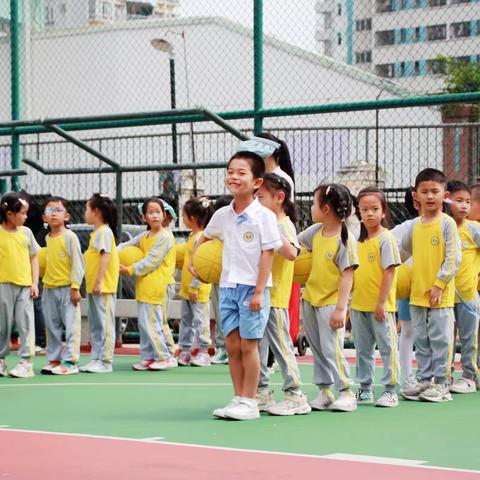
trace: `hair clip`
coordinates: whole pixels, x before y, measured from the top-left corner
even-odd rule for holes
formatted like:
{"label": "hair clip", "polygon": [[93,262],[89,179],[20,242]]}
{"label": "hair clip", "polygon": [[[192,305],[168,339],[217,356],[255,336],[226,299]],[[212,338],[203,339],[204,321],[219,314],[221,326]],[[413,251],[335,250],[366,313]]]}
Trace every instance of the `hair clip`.
{"label": "hair clip", "polygon": [[204,198],[201,200],[201,204],[203,208],[207,208],[209,207],[211,202],[210,203],[210,199],[206,198]]}
{"label": "hair clip", "polygon": [[110,199],[109,195],[107,194],[102,193],[98,193],[99,196],[103,198]]}
{"label": "hair clip", "polygon": [[21,198],[18,199],[22,205],[23,206],[25,207],[28,206],[28,202]]}
{"label": "hair clip", "polygon": [[326,191],[325,190],[325,195],[328,195],[333,188],[329,185],[328,184]]}

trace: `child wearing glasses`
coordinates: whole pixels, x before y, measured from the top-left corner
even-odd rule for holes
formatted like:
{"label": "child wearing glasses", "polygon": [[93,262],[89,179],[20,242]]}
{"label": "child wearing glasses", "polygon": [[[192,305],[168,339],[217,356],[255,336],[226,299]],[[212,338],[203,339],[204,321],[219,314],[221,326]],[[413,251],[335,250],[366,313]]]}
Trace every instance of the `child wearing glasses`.
{"label": "child wearing glasses", "polygon": [[[51,197],[45,204],[43,219],[49,228],[49,233],[46,238],[46,265],[43,280],[44,288],[42,298],[42,307],[46,319],[47,337],[47,351],[46,355],[49,362],[40,372],[44,374],[66,375],[79,373],[77,365],[80,354],[80,340],[81,332],[80,295],[79,290],[84,274],[83,258],[78,237],[71,230],[67,229],[65,223],[70,219],[66,200],[60,197]],[[62,352],[62,333],[64,329],[66,344]]]}

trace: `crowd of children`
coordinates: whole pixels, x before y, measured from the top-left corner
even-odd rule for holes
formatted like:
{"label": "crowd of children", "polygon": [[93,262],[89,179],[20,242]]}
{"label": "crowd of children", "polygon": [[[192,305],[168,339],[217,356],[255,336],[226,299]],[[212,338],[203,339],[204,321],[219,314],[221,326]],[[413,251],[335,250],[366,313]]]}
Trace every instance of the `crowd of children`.
{"label": "crowd of children", "polygon": [[[214,204],[206,197],[192,198],[183,205],[182,220],[191,233],[187,240],[180,283],[181,315],[177,353],[167,320],[166,309],[175,294],[175,239],[169,225],[177,216],[166,200],[150,196],[140,208],[147,229],[127,242],[116,245],[117,216],[114,202],[108,196],[96,193],[86,202],[85,219],[93,228],[88,248],[82,256],[78,237],[65,226],[70,217],[66,200],[52,196],[44,205],[43,220],[47,226],[42,302],[46,323],[48,364],[41,369],[42,374],[111,373],[115,342],[115,306],[119,275],[134,276],[140,338],[140,361],[132,366],[135,370],[163,370],[190,365],[201,367],[228,362],[235,396],[223,407],[213,410],[214,417],[246,420],[258,418],[261,410],[274,415],[308,414],[311,410],[352,411],[365,402],[381,407],[398,407],[398,392],[406,399],[436,402],[452,401],[451,393],[474,393],[477,389],[478,338],[479,322],[478,282],[480,251],[480,185],[469,186],[459,181],[448,181],[442,172],[429,167],[418,174],[406,203],[414,218],[389,230],[390,216],[385,194],[376,187],[363,188],[355,199],[346,186],[334,183],[319,185],[313,193],[312,225],[296,236],[293,171],[286,144],[268,133],[240,143],[228,163],[225,184],[232,197],[222,197]],[[19,193],[5,193],[0,202],[0,376],[33,377],[34,333],[33,299],[39,296],[38,244],[25,223],[29,204]],[[289,332],[289,305],[292,289],[294,262],[302,246],[312,254],[312,269],[304,287],[301,308],[303,324],[313,358],[313,382],[318,388],[318,395],[307,403]],[[218,285],[204,284],[198,277],[192,264],[198,247],[212,238],[223,241],[221,278]],[[85,276],[92,361],[80,367],[80,287]],[[349,316],[356,350],[356,392],[352,391],[353,383],[343,349],[345,326]],[[275,403],[269,384],[268,354],[270,349],[282,371],[284,399]],[[19,364],[9,371],[6,366],[10,336],[14,323],[20,335]],[[383,362],[382,393],[375,398],[373,390],[376,346]],[[120,264],[119,252],[132,245],[140,248],[143,258],[129,266]],[[462,376],[454,382],[452,375],[456,334],[460,340]],[[210,359],[210,303],[216,320],[216,353]],[[347,226],[353,213],[361,220],[358,239]],[[413,346],[416,354],[417,371],[412,370]],[[402,325],[399,341],[396,320]]]}

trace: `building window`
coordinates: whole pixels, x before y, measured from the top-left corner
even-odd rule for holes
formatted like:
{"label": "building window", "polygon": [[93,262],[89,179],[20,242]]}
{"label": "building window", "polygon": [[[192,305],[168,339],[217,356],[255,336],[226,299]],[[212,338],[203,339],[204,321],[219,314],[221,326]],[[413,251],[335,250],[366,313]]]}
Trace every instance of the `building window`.
{"label": "building window", "polygon": [[442,74],[445,70],[445,65],[444,61],[436,59],[431,59],[433,60],[427,60],[426,63],[426,73],[428,74],[435,75]]}
{"label": "building window", "polygon": [[401,62],[400,64],[399,75],[400,77],[404,77],[406,72],[406,67],[405,62]]}
{"label": "building window", "polygon": [[413,76],[417,76],[420,75],[420,63],[419,61],[415,61],[413,67],[412,74]]}
{"label": "building window", "polygon": [[408,0],[400,0],[400,9],[402,10],[407,8],[408,6]]}
{"label": "building window", "polygon": [[50,26],[54,25],[54,10],[53,6],[46,6],[45,9],[45,24],[48,26]]}
{"label": "building window", "polygon": [[97,4],[96,0],[89,0],[89,17],[91,20],[95,20],[97,17]]}
{"label": "building window", "polygon": [[369,50],[368,51],[358,52],[356,52],[356,63],[359,64],[371,63],[372,61],[372,52],[373,51]]}
{"label": "building window", "polygon": [[342,4],[338,3],[337,6],[337,15],[340,16],[342,15]]}
{"label": "building window", "polygon": [[366,19],[356,20],[355,27],[356,25],[356,31],[360,32],[361,31],[371,31],[372,27],[372,21],[371,17]]}
{"label": "building window", "polygon": [[471,3],[471,0],[451,0],[452,5],[466,3]]}
{"label": "building window", "polygon": [[394,0],[376,0],[376,12],[379,13],[384,13],[393,12],[395,9],[395,4]]}
{"label": "building window", "polygon": [[389,78],[393,78],[394,76],[394,64],[380,64],[382,65],[377,65],[375,68],[375,73],[380,76],[382,77]]}
{"label": "building window", "polygon": [[447,4],[447,0],[428,0],[428,4],[430,7],[443,6]]}
{"label": "building window", "polygon": [[413,4],[414,8],[421,8],[422,6],[422,0],[414,0]]}
{"label": "building window", "polygon": [[427,27],[427,40],[430,41],[441,40],[445,40],[447,37],[447,28],[446,24],[443,24],[439,25],[432,25]]}
{"label": "building window", "polygon": [[401,28],[400,31],[400,43],[406,43],[407,41],[407,29],[403,28]]}
{"label": "building window", "polygon": [[382,31],[376,32],[375,37],[376,44],[377,46],[390,45],[394,45],[395,41],[395,31],[393,30],[389,30],[387,31]]}
{"label": "building window", "polygon": [[455,38],[466,37],[470,36],[471,32],[471,22],[468,21],[466,22],[451,23],[451,37]]}
{"label": "building window", "polygon": [[103,2],[102,3],[102,18],[105,19],[112,19],[113,17],[112,3],[105,1]]}
{"label": "building window", "polygon": [[415,42],[419,42],[420,40],[421,35],[421,31],[420,27],[415,27],[413,31],[412,37],[412,41]]}
{"label": "building window", "polygon": [[61,15],[65,16],[66,14],[66,4],[64,3],[63,2],[60,6],[59,10],[61,14]]}
{"label": "building window", "polygon": [[339,33],[337,33],[337,45],[340,45],[338,46],[342,45],[342,35],[339,31]]}

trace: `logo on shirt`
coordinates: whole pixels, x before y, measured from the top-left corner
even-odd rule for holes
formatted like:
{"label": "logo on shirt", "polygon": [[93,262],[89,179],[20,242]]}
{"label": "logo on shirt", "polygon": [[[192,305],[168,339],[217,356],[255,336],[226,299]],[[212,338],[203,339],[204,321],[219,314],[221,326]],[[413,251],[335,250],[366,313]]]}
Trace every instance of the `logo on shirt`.
{"label": "logo on shirt", "polygon": [[334,256],[334,252],[332,251],[327,251],[326,255],[325,256],[327,260],[332,260]]}
{"label": "logo on shirt", "polygon": [[439,238],[437,236],[433,236],[431,239],[432,246],[433,245],[435,246],[439,245]]}
{"label": "logo on shirt", "polygon": [[468,249],[470,246],[469,242],[467,240],[463,242],[463,247],[464,249]]}
{"label": "logo on shirt", "polygon": [[376,257],[374,253],[370,253],[368,256],[368,261],[372,263],[375,261]]}
{"label": "logo on shirt", "polygon": [[254,237],[254,234],[251,232],[245,232],[243,235],[243,237],[244,241],[249,242],[253,241]]}

